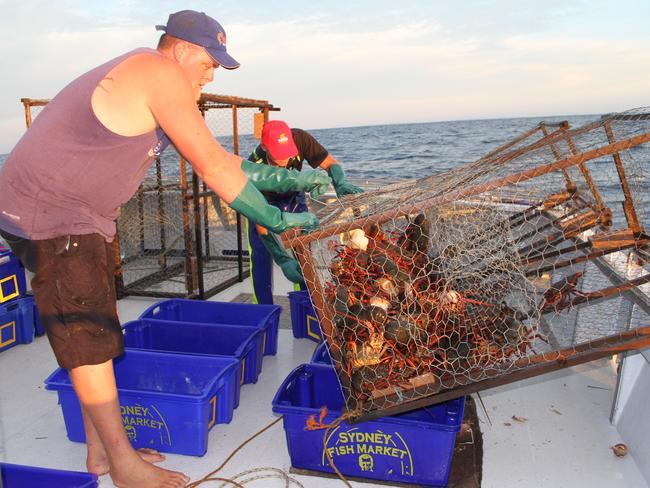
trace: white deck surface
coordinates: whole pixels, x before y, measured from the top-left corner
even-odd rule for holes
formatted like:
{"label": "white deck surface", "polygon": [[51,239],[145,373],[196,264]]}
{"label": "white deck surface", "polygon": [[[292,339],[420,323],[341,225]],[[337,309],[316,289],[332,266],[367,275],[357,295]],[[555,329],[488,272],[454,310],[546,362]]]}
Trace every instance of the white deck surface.
{"label": "white deck surface", "polygon": [[[621,441],[618,431],[608,422],[616,379],[613,362],[604,360],[484,392],[482,396],[491,421],[491,426],[478,406],[483,438],[483,487],[495,488],[514,487],[520,488],[533,487],[644,488],[648,486],[635,463],[634,452],[624,458],[616,458],[609,447]],[[31,344],[17,346],[0,354],[0,461],[51,468],[83,471],[85,467],[85,445],[68,441],[56,393],[44,389],[43,380],[57,367],[46,337],[39,337]],[[256,385],[243,385],[240,404],[230,425],[217,425],[211,430],[207,455],[201,458],[168,454],[164,467],[185,472],[195,481],[213,470],[243,441],[276,418],[271,410],[271,401],[280,383],[295,366],[309,360],[316,345],[311,341],[294,339],[290,330],[280,330],[278,356],[265,356],[262,373]],[[288,471],[290,464],[282,424],[278,423],[239,452],[218,475],[227,477],[255,467],[274,467]],[[122,322],[134,319],[156,299],[124,299],[118,304]],[[315,477],[296,476],[304,487],[314,488],[343,486],[342,481]],[[213,298],[228,301],[241,292],[250,292],[249,282],[245,282]],[[285,486],[284,481],[266,479],[253,482],[245,486],[272,488]],[[114,487],[108,476],[100,478],[101,488]],[[352,486],[380,486],[373,484],[352,482]],[[523,423],[512,420],[513,415],[527,419]],[[220,486],[214,482],[201,486]],[[638,422],[649,422],[647,416]]]}

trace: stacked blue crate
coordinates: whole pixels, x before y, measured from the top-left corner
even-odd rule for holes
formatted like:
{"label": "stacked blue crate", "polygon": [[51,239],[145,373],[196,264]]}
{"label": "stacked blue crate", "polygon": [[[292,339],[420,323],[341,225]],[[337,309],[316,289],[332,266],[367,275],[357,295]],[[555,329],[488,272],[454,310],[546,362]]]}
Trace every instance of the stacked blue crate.
{"label": "stacked blue crate", "polygon": [[20,262],[15,256],[11,250],[0,246],[0,304],[20,297],[26,293],[26,278],[24,268]]}
{"label": "stacked blue crate", "polygon": [[[227,357],[187,355],[129,349],[114,361],[115,374],[122,418],[128,438],[135,448],[152,448],[158,451],[197,456],[204,456],[208,446],[208,433],[214,425],[231,422],[234,409],[239,405],[240,363],[236,359]],[[67,370],[59,368],[45,380],[46,389],[57,391],[69,440],[85,443],[85,434],[80,406]]]}
{"label": "stacked blue crate", "polygon": [[292,327],[293,334],[295,338],[305,338],[317,342],[322,342],[322,334],[318,317],[312,305],[308,290],[299,291],[289,292],[288,297],[290,304]]}
{"label": "stacked blue crate", "polygon": [[256,383],[262,370],[263,352],[263,329],[252,327],[184,322],[149,319],[138,319],[127,323],[122,326],[124,333],[124,343],[126,348],[195,355],[226,356],[236,358],[240,363],[242,371],[241,380],[242,384]]}
{"label": "stacked blue crate", "polygon": [[[114,361],[116,379],[123,422],[131,443],[136,447],[151,447],[161,451],[190,455],[202,456],[207,450],[208,433],[214,424],[229,423],[232,419],[234,410],[239,404],[240,386],[245,383],[255,383],[261,371],[263,355],[277,353],[278,325],[281,306],[171,299],[158,302],[142,313],[139,319],[124,324],[125,342],[125,354]],[[46,381],[46,388],[58,392],[69,440],[85,442],[80,406],[66,371],[58,368]]]}
{"label": "stacked blue crate", "polygon": [[98,488],[98,479],[97,475],[83,472],[71,471],[29,466],[19,465],[7,463],[0,463],[0,486],[7,488],[27,488],[31,487],[52,488]]}
{"label": "stacked blue crate", "polygon": [[273,355],[277,354],[279,319],[282,310],[280,306],[276,305],[248,304],[240,303],[209,301],[199,301],[187,299],[168,299],[159,302],[151,306],[140,315],[139,319],[151,319],[193,323],[214,324],[253,327],[257,327],[263,330],[264,355]]}
{"label": "stacked blue crate", "polygon": [[327,348],[327,344],[325,342],[321,342],[316,348],[309,363],[314,363],[330,365],[333,364]]}
{"label": "stacked blue crate", "polygon": [[24,267],[9,249],[0,247],[0,352],[19,344],[31,343],[34,337],[35,317],[35,309],[33,297],[25,295],[26,289],[26,279]]}

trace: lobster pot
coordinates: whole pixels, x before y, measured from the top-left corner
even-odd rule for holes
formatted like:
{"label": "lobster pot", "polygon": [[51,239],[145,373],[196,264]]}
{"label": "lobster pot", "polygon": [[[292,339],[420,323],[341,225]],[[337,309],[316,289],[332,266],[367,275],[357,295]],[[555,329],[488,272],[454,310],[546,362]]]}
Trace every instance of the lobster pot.
{"label": "lobster pot", "polygon": [[649,216],[650,183],[641,169],[650,152],[650,115],[646,109],[639,109],[603,117],[583,127],[570,128],[567,123],[537,125],[468,165],[413,181],[404,181],[361,194],[349,195],[318,210],[320,230],[307,234],[290,231],[282,235],[299,259],[324,340],[341,383],[346,409],[364,420],[390,415],[575,364],[650,345]]}

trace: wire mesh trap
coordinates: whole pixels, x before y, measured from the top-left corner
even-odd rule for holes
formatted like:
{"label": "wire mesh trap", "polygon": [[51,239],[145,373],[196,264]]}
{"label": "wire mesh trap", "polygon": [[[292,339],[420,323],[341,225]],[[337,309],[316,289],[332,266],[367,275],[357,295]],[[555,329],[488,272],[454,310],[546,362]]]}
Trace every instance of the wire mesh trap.
{"label": "wire mesh trap", "polygon": [[349,195],[318,210],[322,228],[310,234],[286,233],[285,241],[293,247],[300,262],[346,401],[346,409],[361,420],[391,415],[582,362],[650,345],[650,331],[648,203],[650,184],[646,176],[650,151],[650,111],[645,108],[607,116],[577,129],[566,124],[540,124],[471,164],[413,181],[400,182],[358,195]]}

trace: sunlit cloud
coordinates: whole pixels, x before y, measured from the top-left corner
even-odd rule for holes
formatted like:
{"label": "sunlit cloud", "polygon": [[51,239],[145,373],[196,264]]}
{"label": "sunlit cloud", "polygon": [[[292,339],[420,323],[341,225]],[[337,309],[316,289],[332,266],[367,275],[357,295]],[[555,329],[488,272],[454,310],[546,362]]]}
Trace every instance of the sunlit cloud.
{"label": "sunlit cloud", "polygon": [[[603,0],[548,0],[543,7],[533,1],[495,2],[468,0],[471,18],[439,2],[411,2],[403,5],[359,3],[309,9],[296,2],[283,10],[294,15],[277,14],[267,3],[218,9],[227,19],[228,49],[243,65],[236,71],[218,70],[208,92],[268,100],[283,110],[272,116],[284,118],[297,127],[314,128],[456,119],[610,112],[648,104],[647,89],[650,79],[650,41],[641,27],[617,30],[616,37],[604,28],[614,15]],[[54,95],[74,77],[135,47],[154,46],[159,35],[152,26],[165,21],[167,12],[186,7],[175,1],[164,2],[165,11],[154,1],[86,2],[73,1],[43,2],[32,0],[13,6],[0,20],[4,35],[0,50],[8,77],[3,79],[0,94],[0,154],[9,150],[24,130],[20,97],[48,98]],[[211,3],[198,1],[194,9],[215,10]]]}

